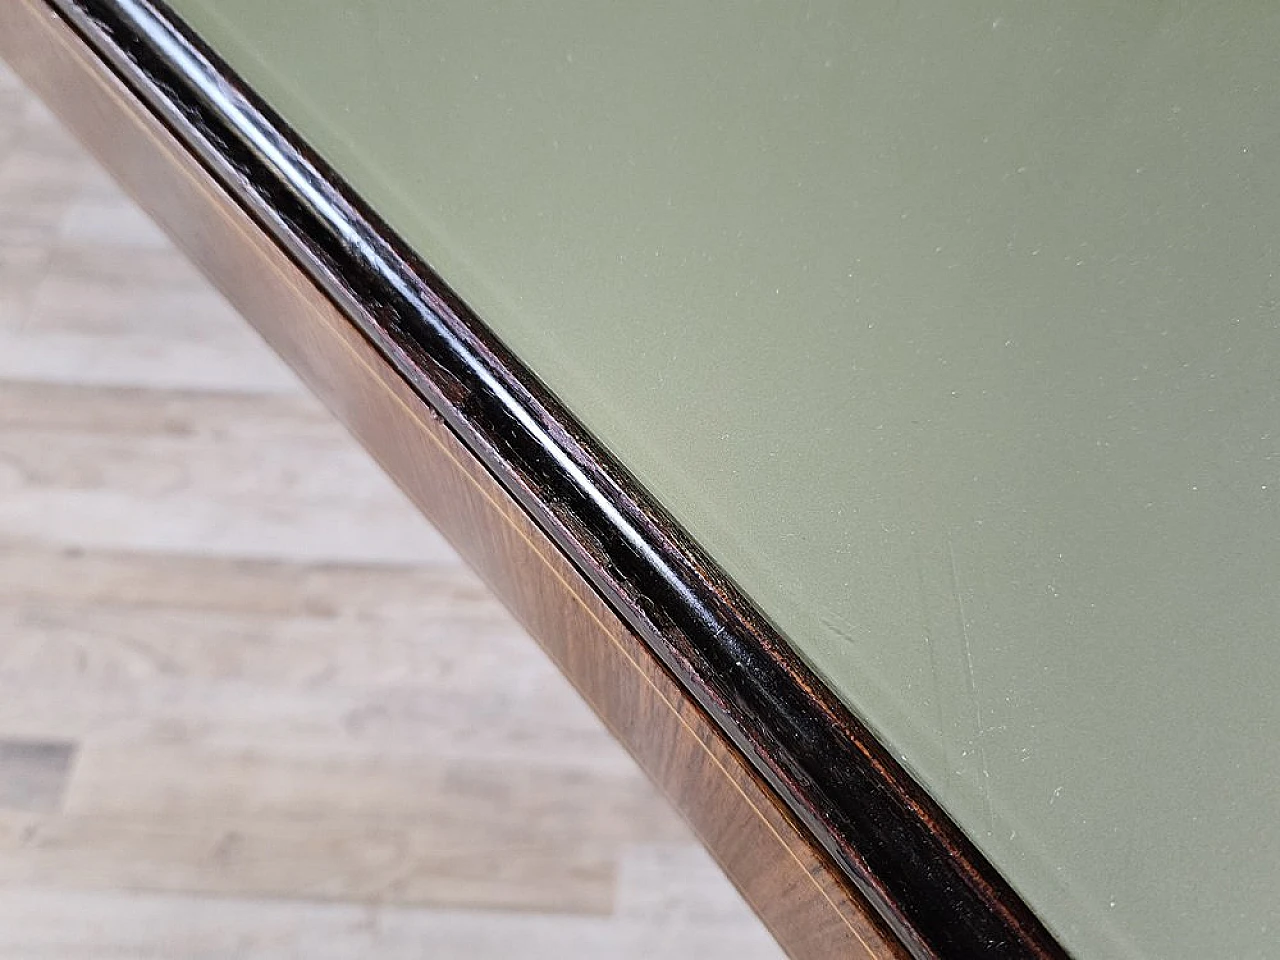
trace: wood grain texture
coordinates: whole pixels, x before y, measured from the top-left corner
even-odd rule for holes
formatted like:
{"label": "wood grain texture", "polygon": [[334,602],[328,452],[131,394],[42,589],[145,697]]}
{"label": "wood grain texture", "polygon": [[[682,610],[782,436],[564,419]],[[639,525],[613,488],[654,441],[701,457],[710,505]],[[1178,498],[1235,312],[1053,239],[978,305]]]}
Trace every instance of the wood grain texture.
{"label": "wood grain texture", "polygon": [[[0,381],[0,903],[0,959],[205,958],[591,957],[768,960],[781,952],[695,839],[534,644],[429,525],[228,305],[0,64],[0,179],[56,156],[35,194],[9,193],[0,207],[0,326],[33,345],[65,342],[67,328],[104,367],[50,368],[16,358]],[[203,370],[199,389],[176,387],[166,363],[201,342],[267,375],[252,382],[227,367]],[[49,313],[50,291],[74,289],[77,315]],[[183,323],[179,308],[197,313],[200,325]],[[20,236],[3,229],[21,218]]]}
{"label": "wood grain texture", "polygon": [[898,956],[899,948],[871,918],[865,905],[661,665],[435,415],[244,213],[224,196],[202,171],[45,9],[24,0],[4,11],[6,33],[23,39],[5,53],[176,238],[273,345],[370,449],[386,469],[483,574],[689,820],[784,946],[797,957]]}
{"label": "wood grain texture", "polygon": [[47,812],[58,809],[61,805],[71,764],[77,747],[73,742],[45,740],[0,740],[0,809]]}
{"label": "wood grain texture", "polygon": [[[175,895],[0,888],[0,956],[8,960],[102,960],[107,957],[188,960],[279,960],[284,957],[310,960],[460,958],[479,960],[517,957],[521,960],[559,960],[569,957],[639,960],[685,956],[711,960],[728,960],[764,956],[758,946],[725,921],[734,913],[714,898],[689,894],[706,891],[707,864],[658,848],[627,862],[623,887],[626,893],[612,918],[526,913],[434,910],[309,901],[264,901],[229,897],[193,899]],[[674,914],[666,904],[680,899],[686,908]]]}
{"label": "wood grain texture", "polygon": [[344,312],[402,378],[436,412],[678,680],[914,955],[1013,958],[1061,956],[1061,948],[1018,896],[897,760],[809,668],[754,604],[609,451],[600,444],[418,255],[228,66],[158,0],[44,0],[70,20],[92,48],[265,231]]}

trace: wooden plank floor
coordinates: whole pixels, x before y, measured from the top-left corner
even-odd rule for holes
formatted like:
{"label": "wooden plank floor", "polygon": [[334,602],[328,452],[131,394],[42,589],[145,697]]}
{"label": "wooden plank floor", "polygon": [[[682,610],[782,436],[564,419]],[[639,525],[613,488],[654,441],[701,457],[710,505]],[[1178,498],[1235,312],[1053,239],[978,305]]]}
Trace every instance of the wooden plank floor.
{"label": "wooden plank floor", "polygon": [[446,957],[775,958],[778,949],[693,839],[545,659],[444,543],[237,317],[2,67],[0,71],[0,960],[95,958],[396,958]]}

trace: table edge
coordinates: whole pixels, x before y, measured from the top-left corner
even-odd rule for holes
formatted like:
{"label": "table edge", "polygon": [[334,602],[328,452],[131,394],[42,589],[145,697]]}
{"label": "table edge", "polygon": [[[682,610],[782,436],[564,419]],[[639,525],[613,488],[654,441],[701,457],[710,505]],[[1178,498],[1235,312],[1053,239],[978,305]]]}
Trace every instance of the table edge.
{"label": "table edge", "polygon": [[361,331],[403,380],[442,420],[666,668],[741,754],[915,957],[1058,957],[1066,955],[1038,919],[919,785],[807,666],[754,604],[417,255],[163,4],[154,0],[38,0],[58,13]]}

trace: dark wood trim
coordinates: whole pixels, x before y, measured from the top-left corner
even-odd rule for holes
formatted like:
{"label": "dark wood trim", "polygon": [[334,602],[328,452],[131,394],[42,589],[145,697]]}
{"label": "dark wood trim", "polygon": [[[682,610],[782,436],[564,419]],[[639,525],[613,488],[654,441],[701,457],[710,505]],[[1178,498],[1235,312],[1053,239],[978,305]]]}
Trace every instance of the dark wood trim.
{"label": "dark wood trim", "polygon": [[680,810],[790,954],[808,960],[904,960],[906,954],[863,899],[684,689],[448,427],[336,306],[145,107],[40,0],[15,0],[0,7],[0,49],[67,123],[341,419],[513,610],[575,686]]}
{"label": "dark wood trim", "polygon": [[807,834],[671,675],[483,466],[334,304],[184,148],[39,0],[16,0],[0,7],[0,51],[11,58],[20,72],[215,281],[268,341],[335,411],[512,608],[579,690],[689,820],[781,942],[798,958],[902,958],[906,955],[839,870],[813,846]]}
{"label": "dark wood trim", "polygon": [[[179,143],[368,339],[404,391],[440,419],[569,565],[673,676],[682,690],[787,806],[791,823],[800,825],[915,957],[1061,957],[1060,947],[989,864],[869,732],[809,670],[751,602],[411,250],[166,8],[153,0],[44,0],[38,4],[58,11],[126,87],[162,121]],[[531,603],[517,582],[507,589]]]}

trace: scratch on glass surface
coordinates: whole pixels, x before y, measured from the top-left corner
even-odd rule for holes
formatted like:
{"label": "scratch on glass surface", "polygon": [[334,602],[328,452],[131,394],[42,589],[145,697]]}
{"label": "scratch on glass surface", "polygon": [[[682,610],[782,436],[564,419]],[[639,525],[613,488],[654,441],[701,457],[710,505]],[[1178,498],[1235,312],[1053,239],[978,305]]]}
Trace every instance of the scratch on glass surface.
{"label": "scratch on glass surface", "polygon": [[[945,674],[940,661],[941,653],[934,639],[929,618],[928,594],[925,581],[924,562],[917,543],[915,550],[915,564],[919,597],[919,608],[922,633],[928,656],[934,703],[939,735],[948,743],[947,728],[946,690],[943,680]],[[954,780],[955,764],[953,758],[949,757],[946,765],[948,770],[948,780]]]}
{"label": "scratch on glass surface", "polygon": [[989,834],[994,828],[989,787],[990,774],[985,748],[983,719],[973,662],[972,649],[960,586],[960,581],[953,543],[949,534],[946,539],[951,581],[951,586],[964,654],[965,693],[971,708],[974,727],[973,748],[977,751],[980,768],[980,776],[977,783]]}

